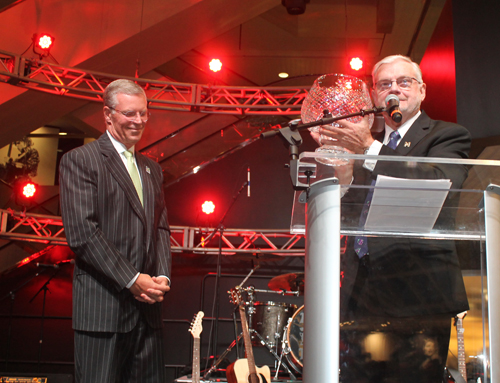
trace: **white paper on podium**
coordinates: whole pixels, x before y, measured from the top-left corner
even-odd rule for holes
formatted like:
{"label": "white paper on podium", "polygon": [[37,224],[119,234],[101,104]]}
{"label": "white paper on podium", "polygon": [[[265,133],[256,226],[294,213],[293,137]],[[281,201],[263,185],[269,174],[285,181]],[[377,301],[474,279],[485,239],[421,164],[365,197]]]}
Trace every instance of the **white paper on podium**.
{"label": "white paper on podium", "polygon": [[398,188],[396,189],[385,189],[375,188],[371,204],[365,225],[365,230],[380,231],[423,232],[429,232],[433,227],[442,207],[452,183],[449,179],[439,179],[433,180],[397,178],[379,175],[374,186],[379,187]]}

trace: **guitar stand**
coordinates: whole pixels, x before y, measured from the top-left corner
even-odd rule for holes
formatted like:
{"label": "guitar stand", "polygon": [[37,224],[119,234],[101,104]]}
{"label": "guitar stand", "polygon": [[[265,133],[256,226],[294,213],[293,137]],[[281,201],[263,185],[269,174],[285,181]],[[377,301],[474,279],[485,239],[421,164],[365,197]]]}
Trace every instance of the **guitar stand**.
{"label": "guitar stand", "polygon": [[[282,363],[283,351],[280,356],[268,345],[260,334],[254,329],[249,329],[250,333],[255,334],[259,339],[261,344],[266,347],[269,352],[271,353],[278,363],[278,366],[275,373],[274,380],[278,379],[278,373],[281,364],[292,380],[297,380],[296,376],[295,376],[286,363]],[[203,380],[205,380],[209,377],[211,373],[215,371],[217,367],[225,358],[230,351],[239,343],[243,336],[243,331],[228,347],[219,357],[213,365],[203,376]]]}
{"label": "guitar stand", "polygon": [[250,333],[254,334],[255,335],[259,338],[261,345],[265,346],[269,352],[276,360],[278,362],[274,379],[275,381],[278,377],[278,376],[280,365],[281,367],[282,365],[285,370],[290,376],[292,380],[296,380],[297,378],[296,377],[287,365],[286,363],[282,363],[283,355],[284,353],[282,349],[281,355],[278,355],[274,349],[266,343],[262,336],[255,330],[254,329],[250,329]]}
{"label": "guitar stand", "polygon": [[232,350],[234,346],[236,346],[243,336],[243,333],[240,333],[240,334],[219,357],[208,371],[204,374],[203,379],[204,380],[205,380],[209,377],[211,373],[215,371],[219,364],[224,360],[228,353]]}

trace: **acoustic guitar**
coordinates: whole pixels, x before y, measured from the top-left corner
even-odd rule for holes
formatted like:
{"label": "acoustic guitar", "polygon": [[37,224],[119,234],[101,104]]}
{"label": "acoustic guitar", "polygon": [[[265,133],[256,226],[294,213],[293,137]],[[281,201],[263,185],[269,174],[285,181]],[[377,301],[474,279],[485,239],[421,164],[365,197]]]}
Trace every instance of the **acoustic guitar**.
{"label": "acoustic guitar", "polygon": [[267,383],[271,383],[271,378],[269,366],[256,367],[253,352],[246,315],[244,304],[241,298],[241,292],[239,286],[234,289],[231,289],[230,293],[232,302],[233,303],[239,306],[239,312],[241,321],[245,350],[246,358],[239,359],[235,362],[227,367],[226,374],[228,383],[263,383],[263,378]]}
{"label": "acoustic guitar", "polygon": [[193,337],[193,351],[192,374],[192,383],[200,383],[200,335],[202,331],[202,319],[204,316],[204,311],[199,311],[195,316],[190,326],[189,331]]}

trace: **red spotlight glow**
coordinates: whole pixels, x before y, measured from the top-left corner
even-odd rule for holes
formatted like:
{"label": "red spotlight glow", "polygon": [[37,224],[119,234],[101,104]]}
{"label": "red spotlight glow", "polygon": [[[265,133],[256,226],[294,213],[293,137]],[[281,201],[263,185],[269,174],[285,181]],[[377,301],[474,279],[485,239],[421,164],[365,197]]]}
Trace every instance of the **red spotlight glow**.
{"label": "red spotlight glow", "polygon": [[49,56],[51,48],[55,40],[54,37],[47,34],[37,34],[35,33],[32,38],[33,44],[33,49],[34,53],[38,54],[41,60],[45,57]]}
{"label": "red spotlight glow", "polygon": [[212,59],[209,64],[210,70],[214,71],[212,72],[217,72],[221,70],[222,66],[222,62],[218,59]]}
{"label": "red spotlight glow", "polygon": [[214,212],[215,208],[215,206],[213,202],[211,201],[205,201],[202,205],[202,210],[206,215],[211,214]]}
{"label": "red spotlight glow", "polygon": [[49,49],[51,46],[53,42],[53,38],[49,35],[45,34],[39,37],[37,41],[38,46],[42,49]]}
{"label": "red spotlight glow", "polygon": [[350,64],[351,68],[354,70],[359,71],[363,66],[363,62],[359,57],[355,57],[351,59]]}
{"label": "red spotlight glow", "polygon": [[33,202],[36,196],[38,189],[38,184],[26,179],[24,180],[20,180],[15,183],[13,191],[14,192],[16,204],[26,207],[30,206]]}
{"label": "red spotlight glow", "polygon": [[33,183],[30,182],[25,184],[22,187],[22,193],[24,197],[28,198],[32,198],[36,193],[36,185]]}

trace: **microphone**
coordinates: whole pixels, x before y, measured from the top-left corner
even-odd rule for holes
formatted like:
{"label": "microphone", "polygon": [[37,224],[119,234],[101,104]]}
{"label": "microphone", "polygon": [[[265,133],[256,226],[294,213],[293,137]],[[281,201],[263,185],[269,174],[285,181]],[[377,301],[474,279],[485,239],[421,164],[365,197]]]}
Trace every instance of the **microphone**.
{"label": "microphone", "polygon": [[75,260],[73,259],[69,259],[67,260],[62,260],[56,263],[56,265],[64,264],[68,263],[70,264],[74,264],[75,262]]}
{"label": "microphone", "polygon": [[399,108],[399,99],[397,95],[393,94],[389,94],[385,99],[386,107],[385,111],[387,112],[393,121],[397,123],[401,122],[402,118],[402,114]]}
{"label": "microphone", "polygon": [[36,266],[39,267],[50,268],[59,269],[60,267],[59,265],[70,263],[68,264],[74,264],[76,260],[72,259],[67,259],[69,260],[62,260],[54,264],[50,264],[36,263]]}
{"label": "microphone", "polygon": [[48,264],[36,263],[36,266],[39,267],[50,268],[59,269],[59,265],[57,264]]}
{"label": "microphone", "polygon": [[247,197],[250,197],[251,193],[250,192],[250,167],[248,167],[247,170]]}

